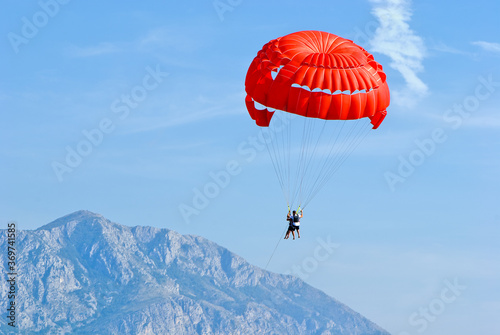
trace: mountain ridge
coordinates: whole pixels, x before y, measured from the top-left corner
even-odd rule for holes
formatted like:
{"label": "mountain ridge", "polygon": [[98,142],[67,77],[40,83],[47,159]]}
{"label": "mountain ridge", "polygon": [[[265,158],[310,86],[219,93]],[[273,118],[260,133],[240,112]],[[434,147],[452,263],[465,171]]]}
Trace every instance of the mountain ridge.
{"label": "mountain ridge", "polygon": [[[76,211],[31,231],[20,231],[18,236],[20,277],[18,300],[19,311],[18,320],[21,331],[32,333],[71,332],[82,333],[103,332],[99,325],[108,324],[105,334],[298,334],[388,334],[384,330],[333,298],[292,276],[275,274],[252,265],[236,254],[200,236],[182,235],[170,229],[139,226],[129,227],[114,223],[98,214],[87,211]],[[7,330],[3,319],[0,330]],[[4,244],[6,240],[3,233],[0,244]],[[7,263],[3,258],[2,267]],[[2,296],[7,289],[2,288]]]}

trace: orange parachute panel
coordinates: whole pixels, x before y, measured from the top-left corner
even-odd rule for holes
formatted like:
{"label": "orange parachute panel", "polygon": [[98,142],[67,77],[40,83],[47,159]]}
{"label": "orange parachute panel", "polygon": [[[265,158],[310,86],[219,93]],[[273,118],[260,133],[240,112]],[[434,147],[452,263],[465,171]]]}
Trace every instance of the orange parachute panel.
{"label": "orange parachute panel", "polygon": [[269,127],[275,109],[307,117],[329,120],[351,120],[369,117],[375,130],[383,120],[390,102],[390,93],[382,66],[364,49],[351,41],[329,33],[318,31],[301,31],[275,39],[264,45],[252,62],[248,70],[245,82],[246,97],[245,102],[250,115],[260,127]]}

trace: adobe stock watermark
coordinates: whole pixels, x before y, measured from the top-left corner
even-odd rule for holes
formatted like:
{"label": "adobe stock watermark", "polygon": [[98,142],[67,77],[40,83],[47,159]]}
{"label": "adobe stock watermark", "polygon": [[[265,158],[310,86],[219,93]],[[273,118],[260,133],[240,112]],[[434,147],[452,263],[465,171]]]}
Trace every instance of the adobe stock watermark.
{"label": "adobe stock watermark", "polygon": [[237,7],[242,4],[243,0],[214,0],[212,4],[221,22],[225,20],[224,16],[226,12],[231,12]]}
{"label": "adobe stock watermark", "polygon": [[15,53],[19,53],[21,45],[25,45],[38,35],[39,31],[47,25],[53,17],[54,18],[60,11],[62,6],[67,4],[72,0],[42,0],[38,2],[40,9],[30,17],[23,16],[21,19],[22,24],[19,33],[11,32],[7,34],[10,44]]}
{"label": "adobe stock watermark", "polygon": [[340,246],[340,244],[334,243],[330,235],[325,238],[321,237],[316,238],[317,245],[314,249],[312,256],[305,257],[300,264],[294,264],[289,271],[283,273],[289,275],[294,275],[298,277],[303,280],[306,280],[311,274],[317,270],[320,264],[326,262],[334,253]]}
{"label": "adobe stock watermark", "polygon": [[425,306],[421,306],[418,310],[410,315],[408,319],[408,323],[414,329],[414,333],[406,331],[398,333],[398,335],[412,335],[416,333],[422,333],[426,331],[431,324],[437,320],[439,316],[445,312],[449,305],[453,303],[462,295],[463,291],[467,289],[467,286],[463,285],[458,282],[458,278],[454,278],[453,282],[444,279],[444,285],[437,297],[433,299],[427,304]]}
{"label": "adobe stock watermark", "polygon": [[[414,174],[418,167],[424,164],[428,157],[432,156],[436,151],[438,146],[446,142],[449,136],[447,129],[440,127],[433,129],[428,137],[414,140],[414,149],[407,154],[398,156],[398,166],[394,170],[385,172],[384,177],[387,184],[391,191],[395,191],[397,185],[403,183]],[[473,94],[465,97],[461,103],[455,104],[444,112],[442,116],[444,123],[452,130],[457,130],[463,125],[464,121],[472,116],[474,112],[477,112],[483,102],[492,96],[500,86],[500,82],[494,81],[491,73],[488,77],[478,76],[479,83],[475,88]]]}
{"label": "adobe stock watermark", "polygon": [[185,223],[189,224],[193,216],[198,216],[204,209],[208,207],[213,199],[219,196],[222,191],[227,188],[234,177],[242,173],[244,165],[250,163],[255,160],[259,152],[265,150],[266,146],[274,139],[276,134],[280,133],[296,115],[290,115],[284,116],[285,113],[275,113],[273,117],[273,128],[262,128],[259,132],[257,136],[250,136],[237,146],[238,159],[231,160],[226,163],[225,167],[217,171],[211,171],[208,175],[208,181],[201,187],[196,187],[192,189],[192,198],[189,204],[182,203],[177,207]]}
{"label": "adobe stock watermark", "polygon": [[373,20],[366,23],[363,29],[357,27],[353,28],[354,32],[345,36],[350,39],[355,43],[361,46],[366,46],[370,45],[371,40],[375,35],[376,31],[380,26],[380,22]]}
{"label": "adobe stock watermark", "polygon": [[59,182],[63,182],[65,174],[69,174],[82,164],[84,158],[88,156],[99,146],[103,143],[105,136],[110,134],[115,130],[117,119],[122,120],[128,117],[131,111],[138,108],[139,104],[145,100],[152,91],[159,87],[168,73],[161,70],[158,64],[155,69],[149,66],[145,68],[146,74],[143,76],[141,84],[134,86],[127,94],[123,94],[112,102],[110,106],[112,117],[105,117],[98,122],[95,128],[82,130],[82,139],[73,146],[69,145],[65,147],[66,152],[65,159],[61,161],[53,161],[51,165],[54,172]]}

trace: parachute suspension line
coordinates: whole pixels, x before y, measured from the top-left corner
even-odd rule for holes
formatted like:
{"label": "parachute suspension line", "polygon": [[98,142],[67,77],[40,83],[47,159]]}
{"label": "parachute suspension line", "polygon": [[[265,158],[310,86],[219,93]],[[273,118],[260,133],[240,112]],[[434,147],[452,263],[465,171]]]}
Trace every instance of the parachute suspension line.
{"label": "parachute suspension line", "polygon": [[[305,152],[306,148],[305,141],[306,125],[305,120],[302,129],[302,135],[303,136],[299,137],[298,129],[293,129],[293,126],[295,126],[295,122],[292,126],[292,130],[293,135],[292,135],[294,139],[298,138],[302,139],[299,153],[295,152],[292,147],[291,150],[288,154],[292,157],[299,157],[294,160],[295,164],[294,169],[294,177],[292,180],[293,184],[291,187],[291,199],[292,207],[295,202],[297,195],[297,189],[298,179],[300,175],[300,163]],[[295,145],[297,141],[294,141]]]}
{"label": "parachute suspension line", "polygon": [[[325,175],[325,167],[327,166],[330,159],[334,159],[335,155],[332,155],[332,153],[336,147],[343,130],[346,123],[344,122],[324,121],[324,122],[324,127],[329,122],[328,125],[331,125],[333,129],[329,129],[331,136],[325,140],[321,142],[325,145],[327,145],[330,149],[323,160],[319,163],[315,165],[314,172],[310,173],[310,177],[307,183],[309,185],[309,190],[306,194],[311,194],[313,189],[315,188],[315,184]],[[300,201],[306,205],[309,200],[309,195],[305,195],[307,196]],[[318,142],[321,140],[318,138]]]}
{"label": "parachute suspension line", "polygon": [[311,192],[308,196],[307,200],[304,204],[303,208],[305,208],[309,203],[319,192],[324,185],[332,178],[334,174],[360,144],[361,144],[372,129],[371,123],[364,124],[360,122],[356,122],[358,123],[350,129],[348,136],[349,136],[355,131],[353,130],[357,128],[355,135],[351,136],[351,139],[345,142],[348,142],[347,147],[342,152],[340,156],[337,160],[332,160],[327,168],[327,173],[321,176],[314,182],[314,186],[311,190]]}
{"label": "parachute suspension line", "polygon": [[305,117],[300,117],[301,121],[303,121],[303,129],[301,141],[301,151],[297,163],[296,173],[295,184],[293,189],[295,190],[292,203],[299,202],[301,201],[300,197],[301,197],[304,175],[305,177],[305,166],[308,159],[308,155],[311,155],[310,144],[313,138],[313,134],[315,134],[314,128],[316,119],[312,119]]}
{"label": "parachute suspension line", "polygon": [[[283,164],[283,169],[284,173],[283,177],[283,181],[286,186],[287,199],[287,203],[289,203],[290,191],[290,160],[289,156],[290,138],[290,133],[288,125],[290,121],[285,119],[289,118],[289,113],[280,112],[279,117],[280,115],[281,124],[280,131],[281,139],[279,144],[281,144],[281,152],[282,156],[281,161]],[[288,150],[287,147],[287,142],[288,144]]]}
{"label": "parachute suspension line", "polygon": [[[297,197],[298,190],[297,189],[298,179],[300,175],[300,166],[307,147],[305,138],[307,121],[304,121],[304,125],[302,131],[301,149],[298,160],[294,160],[298,163],[295,167],[295,177],[293,180],[293,187],[290,188],[292,193],[291,198],[292,207],[295,202]],[[298,132],[296,135],[293,127],[296,122],[292,123],[290,128],[291,136],[294,140],[298,136]],[[303,93],[301,89],[295,106],[295,110],[300,110],[299,104],[301,100],[300,98]],[[295,155],[295,148],[290,148],[289,154],[290,158]],[[307,119],[307,117],[298,116],[298,119]]]}
{"label": "parachute suspension line", "polygon": [[[290,151],[292,139],[290,127],[290,119],[296,115],[277,110],[268,128],[261,128],[261,134],[263,137],[268,152],[285,199],[288,205],[291,205],[290,200],[290,192],[291,166]],[[264,134],[265,130],[270,133],[266,141]]]}
{"label": "parachute suspension line", "polygon": [[[315,182],[307,201],[306,205],[311,199],[315,197],[321,188],[333,177],[335,173],[367,135],[371,127],[363,129],[363,127],[358,126],[363,124],[358,122],[349,130],[341,149],[338,150],[339,154],[338,158],[332,159],[328,162],[328,166],[326,168],[326,173],[320,176]],[[358,128],[356,134],[352,135],[356,128]],[[364,134],[361,132],[365,130]]]}
{"label": "parachute suspension line", "polygon": [[288,184],[287,182],[288,188],[288,193],[290,193],[291,177],[291,167],[292,163],[291,158],[292,138],[291,123],[292,117],[293,119],[293,114],[286,113],[282,113],[288,116],[288,121],[286,126],[287,132],[286,130],[287,140],[287,147],[286,154],[287,164],[287,168]]}
{"label": "parachute suspension line", "polygon": [[[291,114],[280,111],[276,111],[277,115],[272,119],[272,128],[270,128],[275,135],[273,146],[275,159],[278,168],[277,168],[283,187],[283,192],[288,205],[290,205],[290,157],[289,153],[290,143],[288,145],[288,151],[286,147],[287,141],[291,142],[291,133],[288,126],[290,115]],[[277,124],[275,123],[279,121],[280,122],[279,129]]]}
{"label": "parachute suspension line", "polygon": [[[342,153],[342,144],[337,145],[343,138],[345,143],[344,137],[347,137],[343,133],[345,127],[347,123],[345,122],[340,122],[340,128],[337,132],[332,132],[332,136],[330,140],[331,141],[326,143],[330,143],[330,149],[319,170],[324,172],[321,174],[317,173],[317,177],[313,184],[314,186],[321,179],[328,174],[328,170],[327,166],[329,166],[331,161],[335,161],[335,159],[338,155]],[[332,144],[331,140],[333,137],[334,139],[334,135],[336,135]],[[312,187],[313,190],[316,187]]]}
{"label": "parachute suspension line", "polygon": [[265,270],[267,270],[267,268],[277,249],[279,244],[283,238],[283,236],[288,228],[287,226],[281,235],[279,239],[266,265],[264,269]]}
{"label": "parachute suspension line", "polygon": [[[268,142],[263,135],[264,130],[261,127],[261,135],[263,136],[264,142],[266,145],[266,147],[272,162],[274,170],[281,188],[287,203],[289,203],[288,195],[285,191],[284,181],[282,180],[282,176],[280,172],[279,171],[279,167],[278,158],[276,152],[276,150],[273,144],[274,140],[268,141],[272,144],[270,145],[269,146]],[[274,152],[274,157],[273,155]]]}
{"label": "parachute suspension line", "polygon": [[[348,135],[347,134],[347,139],[344,146],[341,150],[340,158],[336,162],[332,161],[327,169],[330,173],[326,174],[323,179],[325,183],[329,178],[329,177],[335,173],[338,169],[345,161],[366,136],[371,129],[371,127],[366,127],[366,129],[363,129],[362,124],[363,123],[357,122],[355,126],[351,128]],[[357,127],[357,134],[353,135],[352,134]],[[365,131],[363,134],[363,130]]]}
{"label": "parachute suspension line", "polygon": [[306,149],[302,152],[298,163],[299,163],[297,170],[297,184],[296,192],[295,196],[298,202],[300,202],[300,198],[302,191],[303,178],[304,176],[305,162],[306,162],[310,146],[310,142],[312,130],[312,124],[307,117],[304,120],[304,131],[302,140],[303,146]]}
{"label": "parachute suspension line", "polygon": [[[323,135],[327,122],[327,121],[323,119],[321,129],[316,137],[316,140],[312,152],[311,150],[309,156],[305,163],[305,168],[302,174],[300,183],[299,204],[299,208],[304,199],[303,196],[303,185],[312,185],[308,182],[304,183],[304,180],[312,179],[307,177],[309,176],[308,172],[314,157],[317,157],[316,152],[319,146],[320,141]],[[309,120],[309,122],[314,123],[320,123],[320,119],[316,120]],[[314,131],[310,134],[312,139],[314,139],[313,133],[314,135],[318,132]],[[314,177],[314,172],[310,177]]]}
{"label": "parachute suspension line", "polygon": [[[292,130],[294,133],[293,135],[295,139],[299,138],[303,139],[300,142],[300,150],[297,154],[293,149],[289,154],[290,156],[295,157],[294,163],[294,177],[292,178],[293,186],[291,186],[292,193],[291,196],[291,200],[292,206],[294,205],[297,197],[297,193],[298,179],[300,175],[300,164],[306,148],[305,142],[306,125],[305,120],[302,129],[302,134],[300,138],[299,135],[298,128],[296,131]],[[297,144],[296,141],[294,141],[294,144]]]}
{"label": "parachute suspension line", "polygon": [[264,141],[272,162],[274,170],[288,206],[294,208],[298,205],[305,208],[365,138],[371,127],[368,119],[352,120],[326,120],[301,116],[277,110],[269,128],[261,128]]}

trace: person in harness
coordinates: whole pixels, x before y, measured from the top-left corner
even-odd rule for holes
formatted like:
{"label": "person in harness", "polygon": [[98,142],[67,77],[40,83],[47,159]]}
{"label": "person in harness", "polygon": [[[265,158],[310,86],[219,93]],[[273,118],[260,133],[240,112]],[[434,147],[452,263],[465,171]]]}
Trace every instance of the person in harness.
{"label": "person in harness", "polygon": [[284,239],[288,239],[291,232],[294,240],[295,240],[295,229],[297,232],[298,238],[300,238],[300,234],[299,230],[300,226],[300,220],[303,216],[303,213],[301,209],[299,214],[294,210],[291,216],[290,211],[289,211],[287,215],[287,221],[289,222],[289,226],[286,235]]}

